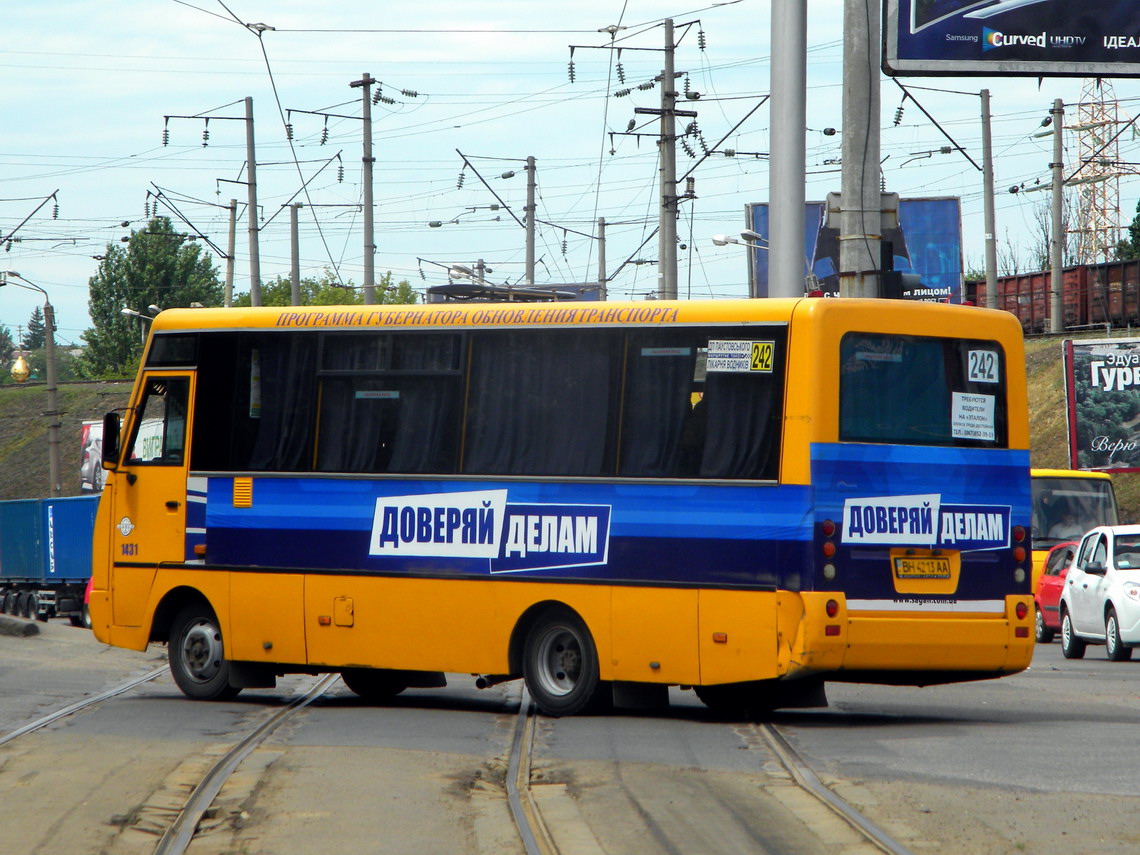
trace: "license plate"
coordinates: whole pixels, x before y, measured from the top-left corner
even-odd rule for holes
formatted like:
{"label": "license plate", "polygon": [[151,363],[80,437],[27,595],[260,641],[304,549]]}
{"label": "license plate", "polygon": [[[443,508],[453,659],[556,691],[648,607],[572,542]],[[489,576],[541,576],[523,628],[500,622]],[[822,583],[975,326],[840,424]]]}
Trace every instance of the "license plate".
{"label": "license plate", "polygon": [[902,579],[948,579],[951,575],[950,561],[948,557],[923,556],[925,557],[894,557],[895,576]]}

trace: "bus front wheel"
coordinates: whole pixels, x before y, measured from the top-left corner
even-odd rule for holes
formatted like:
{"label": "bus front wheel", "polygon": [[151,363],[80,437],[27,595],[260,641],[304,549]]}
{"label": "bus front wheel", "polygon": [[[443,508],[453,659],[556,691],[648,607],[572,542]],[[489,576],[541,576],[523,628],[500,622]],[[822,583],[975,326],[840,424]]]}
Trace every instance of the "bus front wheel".
{"label": "bus front wheel", "polygon": [[184,608],[174,620],[169,639],[169,662],[173,678],[181,691],[188,697],[203,700],[225,700],[235,697],[241,690],[229,684],[230,664],[225,660],[222,635],[217,619],[208,606],[195,604]]}
{"label": "bus front wheel", "polygon": [[541,712],[552,717],[573,715],[589,708],[600,693],[601,685],[596,648],[591,635],[583,620],[569,609],[555,608],[543,612],[534,623],[527,636],[524,655],[523,675],[528,689]]}

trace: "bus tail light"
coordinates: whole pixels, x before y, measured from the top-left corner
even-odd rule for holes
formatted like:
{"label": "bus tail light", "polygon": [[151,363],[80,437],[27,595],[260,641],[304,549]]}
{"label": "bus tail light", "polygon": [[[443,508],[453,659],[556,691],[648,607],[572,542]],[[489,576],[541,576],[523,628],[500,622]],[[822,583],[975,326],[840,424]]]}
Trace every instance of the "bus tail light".
{"label": "bus tail light", "polygon": [[1026,529],[1022,526],[1018,525],[1013,527],[1012,531],[1013,539],[1018,542],[1024,541],[1026,537]]}
{"label": "bus tail light", "polygon": [[1025,562],[1026,556],[1026,552],[1025,547],[1019,545],[1014,548],[1013,553],[1014,558],[1017,563]]}
{"label": "bus tail light", "polygon": [[824,536],[830,538],[835,534],[836,526],[833,520],[829,519],[825,519],[822,524],[821,527]]}
{"label": "bus tail light", "polygon": [[834,543],[830,541],[825,541],[822,546],[822,551],[825,558],[830,558],[834,556],[836,552],[836,547]]}
{"label": "bus tail light", "polygon": [[839,605],[837,601],[833,599],[826,600],[825,609],[826,613],[829,618],[835,618],[839,612]]}
{"label": "bus tail light", "polygon": [[1028,614],[1028,608],[1025,602],[1019,601],[1015,607],[1015,613],[1018,620],[1025,620]]}

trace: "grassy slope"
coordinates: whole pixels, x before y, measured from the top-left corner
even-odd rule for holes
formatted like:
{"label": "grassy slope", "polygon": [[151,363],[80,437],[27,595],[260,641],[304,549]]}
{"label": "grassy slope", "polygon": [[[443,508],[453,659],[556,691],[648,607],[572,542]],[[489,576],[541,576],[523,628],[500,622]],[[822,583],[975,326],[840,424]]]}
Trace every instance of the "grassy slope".
{"label": "grassy slope", "polygon": [[[23,386],[9,385],[0,386],[0,499],[32,498],[50,496],[49,475],[48,418],[44,415],[48,408],[46,390],[42,383]],[[125,406],[129,398],[130,382],[115,383],[67,383],[59,385],[58,398],[61,412],[60,447],[62,495],[79,495],[79,474],[82,450],[80,443],[82,421],[101,419],[105,412]]]}
{"label": "grassy slope", "polygon": [[[48,461],[47,420],[43,414],[47,408],[45,387],[41,384],[24,386],[0,385],[0,499],[48,496]],[[1034,466],[1064,468],[1068,465],[1065,407],[1061,362],[1061,339],[1049,337],[1026,342],[1032,451],[1031,459]],[[80,456],[80,426],[83,420],[100,419],[106,411],[126,405],[131,385],[126,381],[117,383],[86,383],[62,384],[59,391],[60,405],[62,411],[61,456],[64,495],[78,494]],[[1140,474],[1119,474],[1114,476],[1122,521],[1140,521]]]}

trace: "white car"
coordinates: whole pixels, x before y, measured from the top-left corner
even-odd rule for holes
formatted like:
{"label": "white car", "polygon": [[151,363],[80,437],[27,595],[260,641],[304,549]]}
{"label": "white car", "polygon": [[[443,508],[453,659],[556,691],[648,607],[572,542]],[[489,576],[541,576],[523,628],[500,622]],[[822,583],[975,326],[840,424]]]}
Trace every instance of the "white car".
{"label": "white car", "polygon": [[1121,661],[1131,658],[1133,646],[1140,646],[1140,525],[1099,526],[1087,532],[1082,538],[1065,581],[1059,605],[1061,643],[1064,657],[1072,659],[1083,657],[1087,643],[1105,644],[1109,660]]}

